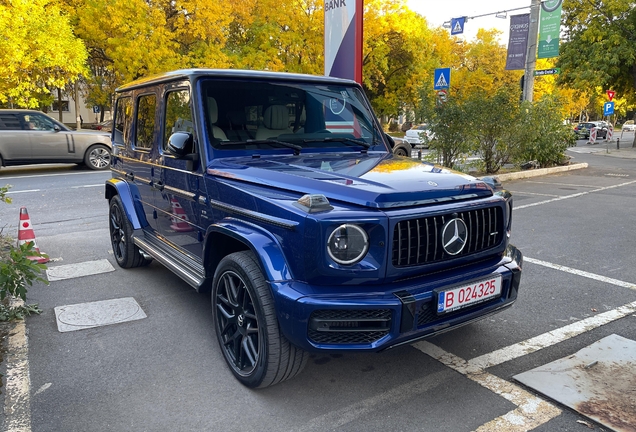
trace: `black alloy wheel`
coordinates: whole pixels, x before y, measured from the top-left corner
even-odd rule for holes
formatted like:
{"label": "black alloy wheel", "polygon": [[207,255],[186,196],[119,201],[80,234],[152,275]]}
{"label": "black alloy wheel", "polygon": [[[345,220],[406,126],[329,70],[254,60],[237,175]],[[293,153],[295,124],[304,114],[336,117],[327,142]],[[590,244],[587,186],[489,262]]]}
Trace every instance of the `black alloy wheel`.
{"label": "black alloy wheel", "polygon": [[244,282],[239,275],[232,271],[227,271],[221,276],[216,294],[217,312],[217,322],[220,332],[224,353],[229,358],[235,372],[243,376],[247,376],[254,371],[260,358],[261,348],[261,340],[258,321],[253,300]]}
{"label": "black alloy wheel", "polygon": [[147,265],[152,261],[143,257],[138,247],[133,243],[132,236],[133,229],[123,209],[123,205],[119,195],[115,195],[110,199],[109,214],[109,223],[111,242],[112,247],[116,261],[121,268],[131,268]]}
{"label": "black alloy wheel", "polygon": [[273,385],[296,376],[306,365],[308,357],[307,353],[291,344],[280,331],[275,307],[270,288],[266,281],[253,253],[244,251],[233,253],[223,258],[216,269],[211,296],[216,336],[226,362],[233,374],[243,385],[253,388],[261,388]]}

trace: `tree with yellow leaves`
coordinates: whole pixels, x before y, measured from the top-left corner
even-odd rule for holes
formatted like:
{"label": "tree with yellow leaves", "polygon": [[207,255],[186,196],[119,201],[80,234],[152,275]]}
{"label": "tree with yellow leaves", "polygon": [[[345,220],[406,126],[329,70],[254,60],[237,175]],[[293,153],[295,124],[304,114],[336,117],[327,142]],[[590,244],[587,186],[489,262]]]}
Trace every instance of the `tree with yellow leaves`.
{"label": "tree with yellow leaves", "polygon": [[87,52],[83,42],[75,36],[67,15],[55,1],[47,0],[9,0],[0,2],[0,26],[3,30],[0,39],[0,103],[10,106],[33,108],[48,104],[54,99],[50,91],[57,87],[63,87],[69,82],[77,80],[79,76],[87,72],[86,67]]}

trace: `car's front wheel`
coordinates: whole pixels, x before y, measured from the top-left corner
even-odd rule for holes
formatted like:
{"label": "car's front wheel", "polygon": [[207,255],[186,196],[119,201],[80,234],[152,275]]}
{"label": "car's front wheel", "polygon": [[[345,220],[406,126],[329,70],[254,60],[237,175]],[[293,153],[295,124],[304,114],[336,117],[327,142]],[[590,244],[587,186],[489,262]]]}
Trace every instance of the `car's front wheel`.
{"label": "car's front wheel", "polygon": [[104,145],[94,145],[88,149],[85,155],[84,162],[90,169],[97,170],[103,170],[107,169],[110,165],[111,154],[109,148]]}
{"label": "car's front wheel", "polygon": [[236,378],[247,387],[261,388],[273,385],[296,376],[304,367],[308,358],[308,354],[290,343],[280,331],[272,295],[252,252],[236,252],[225,257],[219,264],[215,273],[211,298],[214,316],[214,325],[219,344],[227,364]]}

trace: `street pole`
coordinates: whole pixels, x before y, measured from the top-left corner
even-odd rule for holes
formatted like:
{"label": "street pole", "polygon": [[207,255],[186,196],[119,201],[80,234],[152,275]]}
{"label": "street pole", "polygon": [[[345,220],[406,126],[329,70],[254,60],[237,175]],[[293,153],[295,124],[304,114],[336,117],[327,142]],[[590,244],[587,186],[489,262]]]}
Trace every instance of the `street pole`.
{"label": "street pole", "polygon": [[525,76],[523,92],[523,100],[531,102],[533,101],[534,80],[534,73],[536,66],[536,59],[539,21],[541,4],[541,0],[531,0],[530,13],[530,21],[528,33],[528,41],[525,70]]}

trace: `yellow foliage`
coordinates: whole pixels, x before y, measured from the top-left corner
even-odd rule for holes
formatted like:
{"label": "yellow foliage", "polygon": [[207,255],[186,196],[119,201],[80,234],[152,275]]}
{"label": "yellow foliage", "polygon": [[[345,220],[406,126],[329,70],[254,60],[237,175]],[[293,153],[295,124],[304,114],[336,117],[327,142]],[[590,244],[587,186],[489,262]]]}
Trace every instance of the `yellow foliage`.
{"label": "yellow foliage", "polygon": [[0,2],[0,26],[3,30],[0,39],[0,102],[13,104],[18,106],[32,108],[38,107],[40,99],[50,96],[50,91],[56,87],[63,87],[68,81],[74,81],[87,72],[85,65],[88,56],[83,42],[74,36],[68,17],[57,3],[50,0],[13,0]]}

